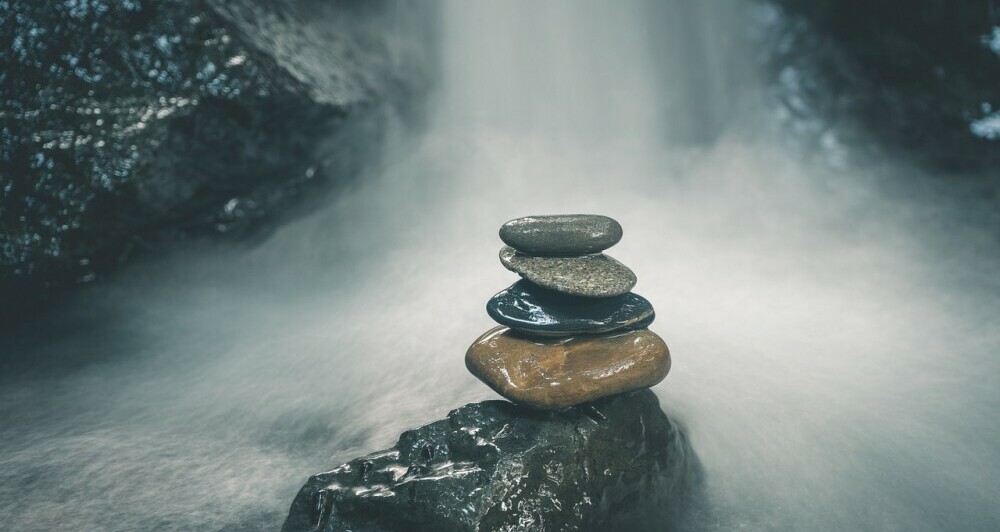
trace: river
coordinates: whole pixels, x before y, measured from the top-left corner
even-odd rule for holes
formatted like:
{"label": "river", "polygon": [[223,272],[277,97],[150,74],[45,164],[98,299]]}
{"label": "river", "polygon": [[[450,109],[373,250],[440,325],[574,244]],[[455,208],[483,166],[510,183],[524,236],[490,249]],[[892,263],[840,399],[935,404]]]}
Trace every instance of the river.
{"label": "river", "polygon": [[83,290],[44,321],[5,340],[19,362],[0,380],[0,517],[8,530],[276,530],[306,476],[391,444],[401,430],[440,418],[457,405],[495,397],[463,367],[465,348],[490,325],[485,300],[516,279],[499,264],[497,228],[508,219],[528,214],[580,212],[606,214],[620,220],[626,234],[609,253],[631,267],[640,279],[635,289],[656,306],[654,330],[670,344],[675,366],[655,391],[668,414],[682,424],[705,467],[705,508],[692,527],[698,530],[1000,530],[1000,326],[998,215],[976,196],[975,182],[950,184],[893,160],[836,163],[785,142],[752,71],[740,29],[761,14],[735,1],[697,7],[685,2],[452,2],[443,5],[442,79],[424,131],[396,136],[383,158],[352,186],[335,191],[322,208],[283,224],[258,243],[194,242],[165,257],[134,262],[112,280]]}

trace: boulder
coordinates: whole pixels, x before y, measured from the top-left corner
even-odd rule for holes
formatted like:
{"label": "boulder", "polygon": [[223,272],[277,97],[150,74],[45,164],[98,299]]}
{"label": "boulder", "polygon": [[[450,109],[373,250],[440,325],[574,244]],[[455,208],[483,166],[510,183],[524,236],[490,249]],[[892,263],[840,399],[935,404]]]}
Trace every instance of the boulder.
{"label": "boulder", "polygon": [[283,532],[318,531],[515,531],[606,530],[616,525],[624,530],[665,530],[680,519],[699,476],[699,464],[682,433],[661,410],[656,396],[647,389],[556,412],[541,412],[498,400],[469,404],[450,412],[447,418],[403,433],[395,447],[349,462],[333,470],[311,477],[294,499]]}
{"label": "boulder", "polygon": [[769,0],[778,8],[767,33],[765,56],[773,93],[783,106],[782,115],[801,141],[812,142],[818,147],[843,152],[844,146],[861,158],[887,152],[902,155],[936,173],[980,173],[995,179],[1000,163],[1000,107],[996,89],[1000,81],[1000,11],[990,2],[942,2],[935,0],[887,0],[872,2],[865,0]]}
{"label": "boulder", "polygon": [[558,337],[564,337],[579,334],[598,334],[627,329],[647,328],[655,319],[655,312],[650,302],[641,296],[631,292],[611,298],[596,298],[572,296],[546,289],[523,279],[495,295],[487,302],[487,312],[496,322],[528,335]]}
{"label": "boulder", "polygon": [[23,316],[25,308],[64,287],[93,280],[137,251],[155,250],[180,235],[241,234],[280,213],[281,207],[317,188],[353,177],[370,158],[389,121],[430,85],[430,9],[394,0],[325,3],[308,0],[80,0],[69,2],[0,2],[0,199],[0,294],[0,314]]}

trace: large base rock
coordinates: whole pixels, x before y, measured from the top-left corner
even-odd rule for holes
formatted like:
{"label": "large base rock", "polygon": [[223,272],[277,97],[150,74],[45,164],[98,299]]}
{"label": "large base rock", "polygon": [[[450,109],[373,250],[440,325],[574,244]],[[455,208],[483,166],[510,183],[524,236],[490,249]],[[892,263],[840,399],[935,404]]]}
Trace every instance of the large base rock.
{"label": "large base rock", "polygon": [[1000,163],[1000,135],[997,90],[1000,73],[1000,13],[991,2],[943,2],[927,0],[887,0],[876,2],[861,0],[769,0],[782,8],[773,20],[766,56],[773,83],[772,90],[784,108],[783,116],[799,139],[810,139],[826,151],[845,145],[860,156],[885,152],[902,154],[934,171],[981,173],[996,177]]}
{"label": "large base rock", "polygon": [[557,412],[540,412],[498,400],[470,404],[452,411],[447,418],[401,434],[396,447],[357,459],[328,472],[311,477],[296,497],[282,531],[367,531],[390,530],[423,531],[496,531],[605,529],[615,525],[627,530],[664,530],[682,514],[690,488],[697,479],[698,464],[684,436],[659,408],[656,396],[648,389]]}

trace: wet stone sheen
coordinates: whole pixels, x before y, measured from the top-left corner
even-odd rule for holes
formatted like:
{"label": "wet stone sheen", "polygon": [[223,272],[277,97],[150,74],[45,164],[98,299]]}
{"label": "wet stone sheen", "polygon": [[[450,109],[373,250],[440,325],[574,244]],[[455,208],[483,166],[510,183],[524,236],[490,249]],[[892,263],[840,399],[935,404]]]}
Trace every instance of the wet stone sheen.
{"label": "wet stone sheen", "polygon": [[591,298],[567,295],[543,288],[525,280],[521,280],[495,295],[487,302],[487,312],[498,323],[527,334],[541,336],[570,336],[580,334],[598,334],[624,329],[636,329],[646,327],[655,319],[654,309],[648,300],[632,292],[609,298]]}
{"label": "wet stone sheen", "polygon": [[627,266],[604,254],[598,254],[575,257],[536,257],[521,253],[506,245],[500,252],[501,263],[509,270],[516,272],[524,278],[540,286],[566,294],[587,297],[612,297],[627,293],[635,286],[637,279],[635,275]]}
{"label": "wet stone sheen", "polygon": [[605,216],[597,215],[571,214],[573,215],[562,215],[528,216],[508,221],[501,228],[499,234],[504,243],[526,254],[541,256],[570,256],[597,253],[613,246],[619,242],[623,234],[622,226],[613,219]]}
{"label": "wet stone sheen", "polygon": [[700,489],[701,465],[682,432],[666,417],[652,391],[641,390],[558,411],[541,411],[497,400],[465,405],[450,412],[446,418],[403,432],[394,447],[353,460],[332,470],[312,476],[294,499],[282,532],[355,531],[448,532],[609,530],[618,531],[670,529],[672,523],[682,521],[693,495]]}
{"label": "wet stone sheen", "polygon": [[590,336],[550,339],[524,337],[501,325],[484,333],[466,352],[466,365],[470,372],[505,398],[518,403],[542,409],[558,409],[625,392],[653,386],[666,377],[670,367],[670,356],[667,346],[659,336],[647,329],[643,329],[604,336]]}

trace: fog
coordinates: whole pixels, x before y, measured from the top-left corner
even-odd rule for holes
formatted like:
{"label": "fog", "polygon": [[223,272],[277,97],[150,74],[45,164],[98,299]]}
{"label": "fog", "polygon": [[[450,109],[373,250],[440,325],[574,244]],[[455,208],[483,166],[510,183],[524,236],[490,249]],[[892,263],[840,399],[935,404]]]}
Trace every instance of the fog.
{"label": "fog", "polygon": [[467,372],[462,360],[467,346],[490,326],[485,300],[517,279],[498,263],[498,226],[516,216],[547,213],[600,213],[621,221],[625,238],[608,253],[632,268],[639,278],[635,291],[653,302],[658,318],[651,327],[670,345],[674,368],[655,390],[666,413],[683,425],[705,469],[703,504],[687,526],[694,530],[994,530],[1000,528],[1000,386],[1000,296],[996,214],[975,200],[975,186],[941,182],[897,160],[831,162],[826,153],[804,153],[788,140],[753,71],[752,29],[775,15],[756,4],[725,2],[696,8],[685,2],[453,2],[442,5],[442,78],[423,131],[393,135],[385,157],[351,187],[338,189],[320,209],[283,224],[259,243],[194,242],[168,257],[135,262],[114,279],[81,292],[46,321],[3,341],[18,361],[0,384],[0,518],[10,530],[276,530],[304,479],[354,456],[389,446],[401,430],[440,418],[459,405],[496,396]]}

